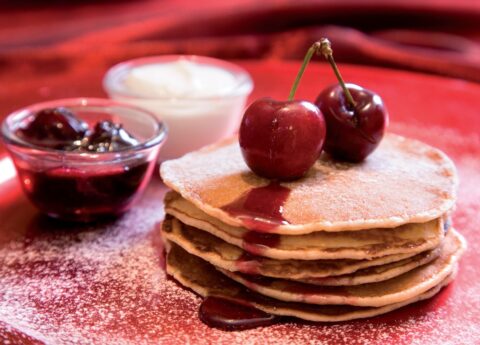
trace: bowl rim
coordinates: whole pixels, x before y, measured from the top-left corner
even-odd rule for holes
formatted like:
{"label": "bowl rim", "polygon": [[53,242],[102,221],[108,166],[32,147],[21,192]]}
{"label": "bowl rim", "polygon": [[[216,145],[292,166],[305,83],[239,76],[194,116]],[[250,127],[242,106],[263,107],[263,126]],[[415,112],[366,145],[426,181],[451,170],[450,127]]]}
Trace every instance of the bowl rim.
{"label": "bowl rim", "polygon": [[[254,86],[253,80],[250,74],[243,68],[238,65],[228,61],[211,57],[198,55],[167,54],[165,55],[156,55],[131,59],[116,64],[109,68],[105,74],[102,82],[103,88],[107,94],[111,97],[119,96],[127,99],[150,100],[160,101],[160,100],[176,102],[181,101],[208,101],[233,98],[243,96],[250,94]],[[224,69],[232,73],[238,81],[231,93],[204,97],[186,97],[182,95],[181,97],[168,97],[145,95],[129,91],[117,82],[119,74],[127,72],[135,67],[157,63],[163,63],[177,61],[177,60],[184,60],[217,67]]]}
{"label": "bowl rim", "polygon": [[[8,114],[4,119],[1,126],[1,136],[3,140],[7,145],[11,145],[57,155],[73,157],[102,156],[114,155],[118,159],[118,154],[128,154],[148,149],[160,144],[165,141],[167,137],[168,129],[165,123],[152,113],[140,107],[112,100],[107,98],[85,97],[75,97],[73,98],[64,98],[31,104],[16,110]],[[109,107],[109,106],[127,109],[140,113],[150,118],[155,127],[153,136],[143,141],[136,145],[115,151],[105,152],[80,152],[49,148],[33,144],[16,136],[14,132],[10,131],[8,124],[8,120],[24,112],[31,114],[46,108],[63,107],[69,108],[70,107]]]}

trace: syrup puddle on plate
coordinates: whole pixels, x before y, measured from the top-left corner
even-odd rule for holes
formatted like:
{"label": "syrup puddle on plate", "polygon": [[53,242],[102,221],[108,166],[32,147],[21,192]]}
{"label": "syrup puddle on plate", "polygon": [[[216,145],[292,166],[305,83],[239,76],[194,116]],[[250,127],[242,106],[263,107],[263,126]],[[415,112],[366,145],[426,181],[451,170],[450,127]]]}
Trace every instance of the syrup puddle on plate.
{"label": "syrup puddle on plate", "polygon": [[209,326],[230,331],[238,331],[271,325],[277,323],[279,319],[278,317],[260,310],[248,304],[216,296],[207,296],[203,301],[200,307],[199,312],[200,319]]}

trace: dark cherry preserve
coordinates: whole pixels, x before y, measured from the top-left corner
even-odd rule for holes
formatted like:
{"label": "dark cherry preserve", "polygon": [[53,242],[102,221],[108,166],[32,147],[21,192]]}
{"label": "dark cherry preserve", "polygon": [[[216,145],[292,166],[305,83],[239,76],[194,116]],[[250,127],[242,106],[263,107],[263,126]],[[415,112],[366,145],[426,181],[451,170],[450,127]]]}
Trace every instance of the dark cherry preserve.
{"label": "dark cherry preserve", "polygon": [[247,231],[243,237],[244,241],[254,245],[270,247],[277,247],[280,242],[280,235],[272,233],[268,233],[253,231]]}
{"label": "dark cherry preserve", "polygon": [[235,264],[237,268],[240,272],[251,274],[259,274],[259,266],[261,262],[262,258],[263,257],[253,255],[247,251],[244,251],[240,257],[235,261]]}
{"label": "dark cherry preserve", "polygon": [[88,127],[87,123],[76,117],[75,114],[66,108],[61,107],[45,109],[34,114],[16,131],[16,135],[28,142],[37,146],[54,149],[67,150],[74,146],[74,142],[80,141],[87,133]]}
{"label": "dark cherry preserve", "polygon": [[236,331],[271,325],[277,322],[278,318],[275,316],[264,312],[256,308],[245,303],[215,296],[208,296],[203,301],[200,307],[199,314],[201,320],[209,326],[230,331]]}
{"label": "dark cherry preserve", "polygon": [[280,244],[281,239],[280,235],[273,233],[269,233],[253,231],[247,231],[243,237],[243,241],[242,246],[244,250],[252,254],[258,255],[262,255],[266,247],[275,248]]}
{"label": "dark cherry preserve", "polygon": [[[123,212],[129,207],[140,190],[144,188],[147,182],[146,175],[151,173],[153,166],[150,162],[140,159],[124,162],[107,162],[100,164],[69,164],[68,155],[64,164],[51,164],[52,167],[21,163],[17,164],[17,171],[23,187],[32,203],[44,213],[63,219],[89,221],[104,215],[115,215]],[[89,128],[87,124],[78,118],[76,114],[65,108],[43,109],[33,115],[16,131],[16,135],[23,140],[38,147],[62,151],[82,153],[105,153],[119,151],[137,145],[138,141],[133,137],[119,124],[106,120],[100,121]]]}
{"label": "dark cherry preserve", "polygon": [[17,168],[19,176],[30,200],[41,211],[52,216],[73,220],[90,220],[99,215],[114,215],[119,214],[129,207],[138,191],[143,187],[142,182],[150,164],[146,162],[133,167],[114,170],[94,171],[87,173],[73,169],[61,168],[43,171],[36,171],[28,169]]}
{"label": "dark cherry preserve", "polygon": [[[247,228],[258,232],[268,232],[280,225],[289,223],[283,216],[283,207],[290,193],[290,189],[279,184],[278,182],[272,181],[266,186],[254,188],[249,191],[233,202],[222,207],[223,210],[231,215],[239,218]],[[253,234],[248,236],[254,237]]]}

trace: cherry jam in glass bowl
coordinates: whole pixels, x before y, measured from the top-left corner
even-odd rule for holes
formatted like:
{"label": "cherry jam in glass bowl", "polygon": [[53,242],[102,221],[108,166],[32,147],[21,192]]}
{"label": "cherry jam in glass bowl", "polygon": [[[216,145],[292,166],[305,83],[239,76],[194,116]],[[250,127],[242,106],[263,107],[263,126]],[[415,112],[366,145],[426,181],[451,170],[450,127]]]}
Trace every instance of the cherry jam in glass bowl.
{"label": "cherry jam in glass bowl", "polygon": [[53,217],[76,221],[91,221],[108,216],[118,215],[129,209],[142,193],[149,181],[156,164],[158,153],[166,138],[167,132],[165,125],[154,116],[141,109],[108,100],[89,98],[74,98],[36,104],[11,113],[4,121],[2,127],[2,137],[15,165],[23,190],[32,203],[42,212]]}

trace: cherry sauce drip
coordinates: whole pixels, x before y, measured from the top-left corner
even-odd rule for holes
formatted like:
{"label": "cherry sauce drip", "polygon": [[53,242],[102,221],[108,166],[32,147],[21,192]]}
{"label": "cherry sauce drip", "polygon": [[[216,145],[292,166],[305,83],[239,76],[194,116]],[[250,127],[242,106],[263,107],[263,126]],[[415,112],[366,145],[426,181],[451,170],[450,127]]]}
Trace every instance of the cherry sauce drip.
{"label": "cherry sauce drip", "polygon": [[261,232],[267,232],[281,225],[290,223],[283,217],[283,207],[290,193],[290,189],[279,184],[278,182],[273,181],[265,186],[252,189],[231,203],[222,207],[223,210],[233,216],[240,218],[245,226],[250,229]]}
{"label": "cherry sauce drip", "polygon": [[260,263],[262,259],[261,257],[255,256],[246,251],[244,251],[241,256],[237,259],[236,260],[235,264],[237,268],[240,272],[251,274],[258,274],[260,273],[259,269]]}
{"label": "cherry sauce drip", "polygon": [[268,233],[252,231],[247,231],[243,236],[243,244],[242,242],[243,249],[252,254],[259,255],[263,255],[265,248],[274,248],[279,246],[281,239],[280,235],[272,233]]}
{"label": "cherry sauce drip", "polygon": [[256,308],[245,303],[215,296],[208,296],[203,301],[200,307],[199,314],[201,320],[208,326],[230,331],[236,331],[271,325],[278,321],[278,317],[264,312]]}

